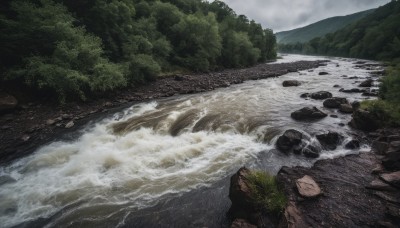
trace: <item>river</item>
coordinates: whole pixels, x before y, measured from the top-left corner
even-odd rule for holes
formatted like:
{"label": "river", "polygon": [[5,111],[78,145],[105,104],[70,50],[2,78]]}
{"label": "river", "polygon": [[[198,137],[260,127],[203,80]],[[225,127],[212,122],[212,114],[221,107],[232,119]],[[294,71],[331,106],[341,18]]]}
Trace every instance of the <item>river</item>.
{"label": "river", "polygon": [[[229,208],[228,189],[230,176],[239,168],[244,165],[274,174],[283,166],[311,166],[315,160],[293,155],[287,156],[273,150],[277,137],[289,128],[301,130],[312,137],[319,133],[336,131],[350,139],[355,132],[346,125],[352,117],[323,107],[321,101],[299,98],[303,92],[330,91],[334,96],[347,97],[350,101],[367,99],[359,93],[341,93],[334,85],[349,89],[357,86],[356,82],[369,77],[369,70],[356,68],[355,59],[317,57],[296,55],[286,55],[277,62],[329,59],[328,65],[312,70],[289,73],[280,77],[248,82],[200,94],[177,96],[134,105],[86,127],[75,140],[59,141],[44,146],[31,155],[0,169],[0,223],[2,227],[20,226],[25,227],[124,227],[219,227],[228,225],[226,213]],[[339,118],[327,117],[319,121],[298,122],[292,119],[290,113],[305,106],[315,106],[330,115],[335,113]],[[320,159],[326,159],[358,152],[358,150],[347,150],[340,146],[335,151],[322,151]],[[296,78],[303,83],[298,87],[282,87],[282,81]],[[341,76],[344,75],[361,77],[351,80]],[[330,75],[318,75],[324,70]],[[361,145],[364,150],[368,149],[368,145]]]}

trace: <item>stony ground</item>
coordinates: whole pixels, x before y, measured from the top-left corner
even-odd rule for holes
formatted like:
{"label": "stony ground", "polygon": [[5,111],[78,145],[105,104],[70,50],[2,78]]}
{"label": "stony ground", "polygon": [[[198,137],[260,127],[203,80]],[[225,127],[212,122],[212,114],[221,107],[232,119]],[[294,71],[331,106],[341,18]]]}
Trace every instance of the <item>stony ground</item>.
{"label": "stony ground", "polygon": [[[319,160],[312,168],[296,167],[291,168],[283,167],[277,177],[289,199],[290,203],[286,210],[285,214],[289,227],[400,227],[400,129],[380,129],[367,135],[373,143],[371,152],[337,158],[329,160]],[[314,197],[308,197],[301,192],[296,182],[306,175],[310,176],[319,186],[322,190],[321,195]],[[314,192],[310,186],[310,192]]]}

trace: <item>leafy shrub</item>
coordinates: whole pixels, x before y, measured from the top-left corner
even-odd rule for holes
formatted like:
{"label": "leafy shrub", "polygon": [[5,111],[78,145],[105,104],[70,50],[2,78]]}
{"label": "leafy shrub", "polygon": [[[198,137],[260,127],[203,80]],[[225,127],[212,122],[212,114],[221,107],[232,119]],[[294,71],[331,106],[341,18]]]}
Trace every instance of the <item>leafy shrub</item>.
{"label": "leafy shrub", "polygon": [[400,126],[400,106],[384,100],[378,99],[380,100],[375,100],[363,101],[361,104],[361,108],[370,111],[383,126]]}
{"label": "leafy shrub", "polygon": [[268,174],[264,172],[258,171],[253,171],[247,176],[254,202],[257,205],[261,208],[271,213],[278,214],[282,212],[286,205],[287,199],[285,195],[281,190],[278,185],[275,177]]}
{"label": "leafy shrub", "polygon": [[127,76],[130,83],[143,83],[147,81],[154,81],[159,73],[161,72],[161,69],[159,65],[152,57],[152,56],[144,54],[141,54],[134,56],[130,62],[129,63]]}

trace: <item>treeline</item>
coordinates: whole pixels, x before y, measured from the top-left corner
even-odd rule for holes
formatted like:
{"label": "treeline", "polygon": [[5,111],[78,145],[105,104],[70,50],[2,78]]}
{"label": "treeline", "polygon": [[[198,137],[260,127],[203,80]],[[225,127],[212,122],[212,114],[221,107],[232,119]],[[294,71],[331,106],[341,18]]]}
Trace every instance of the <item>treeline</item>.
{"label": "treeline", "polygon": [[327,34],[327,36],[315,38],[307,43],[281,44],[278,45],[279,51],[285,53],[290,53],[311,54],[337,56],[350,57],[378,60],[390,60],[400,57],[400,1],[393,1],[379,8],[369,15],[358,21],[334,33]]}
{"label": "treeline", "polygon": [[153,80],[162,73],[181,71],[206,71],[218,69],[250,66],[276,57],[276,39],[271,29],[262,29],[262,26],[242,15],[236,15],[234,11],[221,1],[208,2],[200,0],[83,0],[76,1],[64,0],[3,0],[0,9],[0,81],[4,85],[10,82],[24,84],[35,90],[54,95],[62,102],[71,99],[79,99],[84,100],[88,97],[103,94],[118,88],[133,86]]}

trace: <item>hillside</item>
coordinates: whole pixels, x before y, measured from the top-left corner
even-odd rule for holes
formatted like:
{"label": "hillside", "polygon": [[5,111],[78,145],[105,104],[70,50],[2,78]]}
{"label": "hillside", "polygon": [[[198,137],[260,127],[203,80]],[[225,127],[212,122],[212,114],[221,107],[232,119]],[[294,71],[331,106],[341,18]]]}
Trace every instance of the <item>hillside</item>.
{"label": "hillside", "polygon": [[307,42],[311,40],[316,37],[320,37],[338,30],[345,27],[345,26],[357,21],[372,13],[375,9],[368,10],[349,15],[343,16],[338,16],[325,19],[309,25],[307,26],[287,31],[279,32],[275,34],[277,39],[278,43],[284,43],[284,44],[301,42],[302,43]]}
{"label": "hillside", "polygon": [[373,12],[357,22],[349,25],[344,28],[323,37],[315,38],[309,42],[305,43],[287,44],[283,44],[279,45],[279,51],[287,53],[295,53],[312,54],[338,56],[370,59],[379,60],[390,60],[400,57],[400,1],[393,1],[380,7]]}

